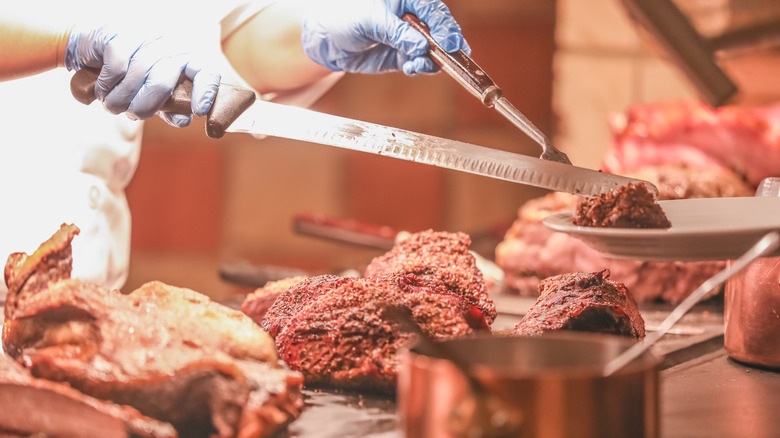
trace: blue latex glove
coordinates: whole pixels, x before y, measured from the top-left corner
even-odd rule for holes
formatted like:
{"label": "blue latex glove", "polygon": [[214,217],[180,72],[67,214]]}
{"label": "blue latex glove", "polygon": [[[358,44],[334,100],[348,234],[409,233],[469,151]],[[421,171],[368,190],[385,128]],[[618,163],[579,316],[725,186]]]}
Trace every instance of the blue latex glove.
{"label": "blue latex glove", "polygon": [[177,114],[158,111],[171,95],[182,74],[193,81],[192,113],[201,117],[207,114],[214,100],[220,80],[219,73],[205,68],[197,61],[196,56],[179,42],[161,35],[141,36],[104,27],[93,29],[73,29],[66,48],[65,65],[71,71],[86,67],[101,68],[95,89],[96,98],[102,102],[107,110],[115,114],[124,112],[132,119],[145,119],[157,114],[172,126],[183,127],[189,125],[193,114]]}
{"label": "blue latex glove", "polygon": [[463,50],[470,55],[470,49],[463,37],[459,26],[451,15],[446,5],[438,0],[335,0],[318,2],[320,6],[312,8],[307,12],[303,22],[302,41],[305,52],[311,59],[330,70],[366,73],[379,73],[402,70],[406,75],[433,73],[440,69],[427,55],[428,45],[425,37],[400,18],[406,13],[411,12],[430,27],[433,38],[448,52]]}

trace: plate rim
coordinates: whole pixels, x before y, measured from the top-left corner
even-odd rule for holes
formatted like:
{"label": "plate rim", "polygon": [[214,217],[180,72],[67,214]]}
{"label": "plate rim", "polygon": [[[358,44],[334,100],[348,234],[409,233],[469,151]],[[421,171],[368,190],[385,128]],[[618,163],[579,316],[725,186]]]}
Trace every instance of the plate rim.
{"label": "plate rim", "polygon": [[[775,230],[780,230],[780,215],[776,224],[762,224],[739,228],[706,229],[674,228],[674,217],[671,217],[672,227],[667,229],[618,228],[577,226],[572,223],[574,211],[567,211],[548,216],[542,219],[543,225],[553,231],[567,234],[581,241],[607,258],[658,261],[729,260],[723,254],[735,255],[736,251],[729,248],[735,248],[740,245],[731,244],[708,255],[701,253],[695,248],[667,248],[666,254],[658,248],[668,247],[670,241],[678,240],[688,242],[709,238],[723,239],[727,242],[752,237],[759,239],[762,235]],[[780,211],[780,198],[744,197],[702,198],[658,201],[662,208],[682,201],[703,204],[721,203],[725,200],[736,200],[734,204],[743,205],[753,203],[760,205],[772,205]],[[628,245],[619,245],[621,239],[630,244],[643,246],[645,251],[620,251]],[[745,243],[746,249],[756,242]],[[652,240],[659,245],[648,245]]]}

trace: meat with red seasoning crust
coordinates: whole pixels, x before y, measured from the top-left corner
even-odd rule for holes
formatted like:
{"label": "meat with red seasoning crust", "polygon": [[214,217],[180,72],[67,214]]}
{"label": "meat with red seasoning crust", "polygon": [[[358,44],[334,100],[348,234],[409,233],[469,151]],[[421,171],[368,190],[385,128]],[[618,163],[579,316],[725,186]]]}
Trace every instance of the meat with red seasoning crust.
{"label": "meat with red seasoning crust", "polygon": [[241,311],[252,318],[257,324],[261,324],[264,317],[267,312],[279,296],[285,291],[306,280],[308,277],[301,276],[297,276],[274,281],[270,281],[264,286],[253,291],[246,296],[241,305]]}
{"label": "meat with red seasoning crust", "polygon": [[244,314],[214,302],[203,294],[157,282],[148,283],[127,295],[70,278],[71,266],[70,240],[79,232],[76,226],[64,226],[30,256],[18,253],[11,256],[5,269],[5,278],[9,288],[3,330],[3,345],[6,353],[24,365],[35,377],[65,383],[91,397],[131,406],[147,416],[172,424],[182,437],[265,437],[275,433],[300,414],[303,407],[301,375],[280,365],[271,338]]}
{"label": "meat with red seasoning crust", "polygon": [[593,198],[585,199],[577,205],[573,215],[572,221],[574,225],[592,227],[631,228],[670,228],[671,224],[664,212],[644,183],[630,183],[613,191]]}
{"label": "meat with red seasoning crust", "polygon": [[477,330],[490,331],[489,326],[482,312],[462,296],[450,292],[443,284],[410,274],[399,274],[391,277],[364,278],[328,276],[314,277],[299,283],[281,294],[265,315],[262,324],[274,337],[279,355],[292,369],[302,372],[307,385],[336,387],[345,389],[366,390],[390,393],[395,390],[398,367],[398,354],[400,350],[411,345],[415,335],[402,329],[400,323],[385,314],[387,308],[405,307],[411,311],[413,321],[418,324],[423,332],[435,339],[447,339],[472,335]]}
{"label": "meat with red seasoning crust", "polygon": [[483,275],[478,268],[474,256],[468,251],[472,241],[467,234],[460,232],[453,233],[440,231],[427,230],[415,233],[396,243],[392,249],[383,255],[373,259],[366,269],[364,276],[368,278],[374,278],[403,273],[408,273],[437,282],[443,283],[448,290],[455,294],[463,296],[483,312],[489,324],[493,322],[497,314],[495,306],[488,294]]}
{"label": "meat with red seasoning crust", "polygon": [[645,335],[644,321],[640,314],[636,303],[630,295],[625,285],[608,279],[610,271],[604,270],[599,272],[565,274],[545,279],[540,283],[539,290],[540,294],[538,299],[512,331],[510,335],[540,335],[550,331],[567,330],[604,333],[642,339]]}

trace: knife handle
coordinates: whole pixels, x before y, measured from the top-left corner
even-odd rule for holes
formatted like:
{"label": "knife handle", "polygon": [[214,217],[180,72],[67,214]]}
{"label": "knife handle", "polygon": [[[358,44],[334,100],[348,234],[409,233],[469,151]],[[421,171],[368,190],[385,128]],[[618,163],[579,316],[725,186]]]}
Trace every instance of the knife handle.
{"label": "knife handle", "polygon": [[[220,138],[225,134],[226,130],[256,99],[255,93],[251,90],[222,83],[219,87],[211,108],[206,117],[205,129],[208,137],[213,138]],[[85,68],[76,72],[71,80],[71,94],[80,102],[89,106],[95,99],[95,86],[100,70],[93,68]],[[192,81],[183,76],[174,89],[171,96],[159,110],[163,111],[184,114],[191,114]]]}
{"label": "knife handle", "polygon": [[484,71],[462,50],[451,53],[446,52],[435,40],[431,35],[429,27],[413,14],[407,13],[402,18],[425,37],[429,44],[429,55],[434,62],[472,94],[478,98],[488,108],[493,107],[494,102],[501,97],[502,91]]}

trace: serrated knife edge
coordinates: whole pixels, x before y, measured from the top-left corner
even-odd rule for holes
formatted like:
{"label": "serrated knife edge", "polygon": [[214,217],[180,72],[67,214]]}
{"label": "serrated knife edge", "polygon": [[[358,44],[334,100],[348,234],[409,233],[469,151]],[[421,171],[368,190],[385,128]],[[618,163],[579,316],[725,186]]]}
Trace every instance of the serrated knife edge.
{"label": "serrated knife edge", "polygon": [[650,190],[657,194],[657,188],[649,182],[495,149],[366,122],[335,116],[306,109],[258,100],[227,128],[227,132],[242,133],[279,137],[333,146],[381,155],[543,188],[586,196],[593,196],[608,192],[631,182],[645,182]]}

